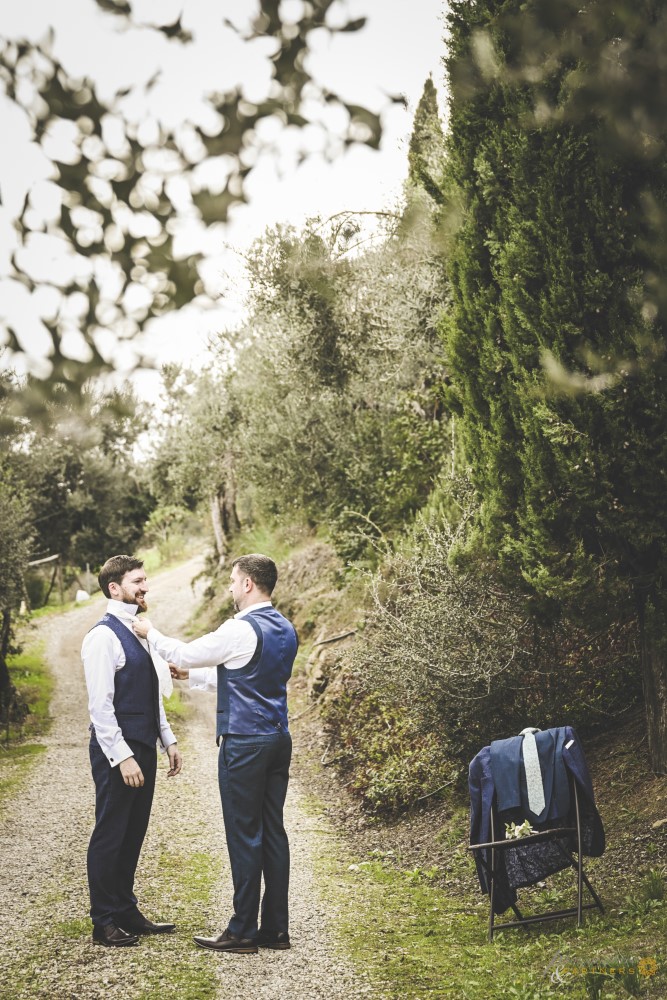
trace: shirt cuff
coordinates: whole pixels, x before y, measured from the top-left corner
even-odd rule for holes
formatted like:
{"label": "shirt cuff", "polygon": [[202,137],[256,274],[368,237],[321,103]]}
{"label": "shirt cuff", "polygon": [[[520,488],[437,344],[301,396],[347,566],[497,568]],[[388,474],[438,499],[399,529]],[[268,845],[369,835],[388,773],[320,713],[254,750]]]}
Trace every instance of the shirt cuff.
{"label": "shirt cuff", "polygon": [[200,667],[196,668],[191,668],[189,672],[189,687],[193,689],[206,691],[211,689],[208,683],[210,668],[206,667]]}
{"label": "shirt cuff", "polygon": [[165,751],[172,744],[177,742],[176,738],[171,729],[168,727],[161,731],[160,736],[160,740],[162,747]]}
{"label": "shirt cuff", "polygon": [[105,751],[108,760],[112,768],[118,766],[122,761],[134,756],[133,752],[127,743],[121,739],[107,751]]}

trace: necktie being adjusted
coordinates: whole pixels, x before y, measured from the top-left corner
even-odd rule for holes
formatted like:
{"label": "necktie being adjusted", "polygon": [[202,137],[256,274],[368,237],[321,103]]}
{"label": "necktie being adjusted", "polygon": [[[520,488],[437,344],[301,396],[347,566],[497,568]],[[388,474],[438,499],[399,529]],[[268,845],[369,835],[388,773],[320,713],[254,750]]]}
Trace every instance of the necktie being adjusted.
{"label": "necktie being adjusted", "polygon": [[528,727],[519,734],[524,736],[522,748],[528,798],[529,809],[535,816],[539,816],[545,808],[544,790],[538,752],[534,733],[539,731]]}

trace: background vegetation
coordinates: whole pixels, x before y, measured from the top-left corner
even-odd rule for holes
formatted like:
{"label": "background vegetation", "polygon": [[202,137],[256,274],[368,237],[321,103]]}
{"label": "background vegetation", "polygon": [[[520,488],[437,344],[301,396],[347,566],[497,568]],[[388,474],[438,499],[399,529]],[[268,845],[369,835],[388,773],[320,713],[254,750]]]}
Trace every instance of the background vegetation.
{"label": "background vegetation", "polygon": [[[450,13],[447,63],[452,94],[444,133],[430,79],[415,117],[404,200],[370,230],[366,217],[315,219],[300,233],[280,227],[258,242],[247,260],[251,281],[247,324],[220,342],[220,371],[182,385],[182,416],[157,451],[156,469],[169,468],[167,499],[193,506],[205,493],[223,513],[217,553],[223,560],[235,531],[260,522],[303,526],[333,546],[347,585],[368,584],[354,619],[358,641],[329,652],[325,669],[315,647],[311,662],[323,711],[352,782],[371,809],[399,810],[459,775],[479,745],[525,725],[575,724],[583,734],[611,724],[644,696],[652,767],[667,771],[663,574],[666,415],[660,230],[665,191],[664,134],[647,81],[665,87],[649,32],[664,32],[664,13],[654,4],[554,8],[537,0],[527,5],[454,3]],[[632,81],[633,112],[610,77],[610,60],[617,75]],[[186,454],[183,440],[202,442]]]}
{"label": "background vegetation", "polygon": [[[10,529],[3,545],[3,658],[11,649],[11,618],[28,589],[27,562],[58,551],[72,567],[94,566],[103,551],[133,548],[142,535],[166,549],[188,516],[204,514],[214,539],[216,567],[257,528],[317,541],[337,566],[313,557],[329,581],[328,622],[345,619],[354,636],[325,650],[315,645],[319,618],[312,610],[300,620],[315,693],[354,787],[370,809],[396,811],[463,775],[465,762],[479,745],[528,721],[538,726],[572,722],[585,734],[616,719],[644,696],[653,770],[667,771],[667,681],[665,677],[665,376],[664,361],[665,133],[658,97],[666,88],[658,41],[666,38],[665,13],[657,3],[503,3],[451,4],[446,59],[450,90],[446,129],[429,79],[415,116],[403,200],[372,216],[347,214],[266,232],[246,258],[250,289],[245,323],[218,338],[216,357],[207,373],[164,370],[168,409],[150,462],[138,467],[131,454],[145,415],[129,390],[103,396],[54,366],[48,394],[3,376],[3,509]],[[161,308],[177,307],[195,260],[169,271],[170,244],[157,237],[138,248],[130,239],[112,258],[125,274],[131,258],[162,276],[140,325]],[[2,56],[5,82],[33,67],[42,116],[64,114],[76,88],[52,64],[9,45]],[[92,248],[101,258],[112,251],[104,234],[122,201],[154,212],[163,229],[176,220],[174,206],[148,196],[147,180],[113,182],[108,206],[96,195],[103,234]],[[236,189],[231,179],[219,200],[192,193],[204,222],[223,217]],[[61,232],[83,252],[82,225],[64,193]],[[274,5],[266,3],[256,29],[288,43]],[[255,108],[256,118],[234,125],[228,136],[242,169],[242,136],[269,108]],[[362,141],[376,142],[378,121],[349,106],[350,122],[366,122]],[[81,125],[79,173],[96,171]],[[302,52],[316,15],[308,8],[296,34]],[[40,433],[30,406],[16,407],[20,389],[39,403]],[[291,72],[278,56],[275,80],[295,85]],[[164,136],[164,148],[181,157],[181,136]],[[82,179],[59,167],[63,192]],[[102,114],[91,91],[86,106],[93,124]],[[142,152],[127,122],[132,164]]]}
{"label": "background vegetation", "polygon": [[[226,612],[227,558],[241,549],[270,551],[280,563],[279,606],[295,620],[302,639],[298,670],[326,729],[322,767],[332,767],[363,811],[364,835],[427,803],[448,813],[438,838],[445,867],[408,865],[385,848],[332,861],[347,941],[404,995],[430,995],[449,983],[457,996],[550,996],[558,960],[585,970],[555,987],[565,996],[662,995],[665,979],[601,977],[585,965],[595,951],[609,968],[636,957],[652,958],[664,933],[663,870],[653,867],[638,885],[637,867],[661,862],[660,783],[642,779],[638,748],[647,735],[652,771],[667,773],[665,351],[667,217],[665,137],[667,14],[658,0],[451,1],[446,58],[450,95],[445,126],[429,79],[415,116],[403,199],[374,216],[347,214],[269,230],[247,256],[250,289],[245,323],[219,337],[209,371],[164,370],[167,409],[149,461],[137,462],[134,448],[147,416],[129,389],[104,394],[94,378],[111,365],[94,352],[89,365],[74,365],[60,353],[61,323],[52,326],[53,372],[42,384],[4,373],[0,385],[0,574],[2,722],[24,723],[27,697],[43,706],[46,684],[16,652],[13,630],[22,601],[37,607],[54,581],[28,564],[57,553],[72,589],[110,552],[150,543],[161,559],[173,556],[194,520],[205,523],[215,545],[204,627],[214,627]],[[466,850],[465,766],[481,745],[524,727],[574,724],[588,745],[637,718],[642,702],[646,719],[608,762],[597,752],[601,797],[608,807],[614,890],[609,913],[559,937],[559,956],[543,934],[489,952],[479,941],[480,907]],[[92,345],[101,316],[110,315],[119,336],[199,292],[196,257],[176,261],[170,233],[178,214],[131,121],[108,188],[93,181],[105,156],[100,123],[108,109],[42,51],[8,43],[0,67],[8,95],[21,74],[43,101],[32,124],[38,137],[50,119],[75,117],[80,160],[57,168],[63,213],[43,225],[95,264],[80,284],[59,291],[86,304],[79,325]],[[331,2],[307,4],[295,33],[284,30],[277,3],[263,2],[255,31],[276,41],[276,103],[241,112],[237,93],[218,101],[229,127],[204,141],[209,155],[230,154],[234,165],[223,193],[190,190],[203,227],[218,222],[243,191],[245,137],[270,113],[299,128],[308,33],[322,23]],[[100,298],[94,268],[103,260],[119,270],[123,289],[151,273],[153,298],[135,316]],[[379,121],[362,108],[346,106],[350,128],[344,141],[379,141]],[[148,240],[118,231],[119,208],[155,215],[156,227]],[[183,134],[160,135],[161,145],[183,167]],[[130,6],[97,1],[115,17],[129,17]],[[359,936],[358,912],[379,912]],[[167,27],[176,45],[189,43],[178,24]],[[35,215],[16,220],[28,241]],[[443,920],[457,947],[441,948]]]}

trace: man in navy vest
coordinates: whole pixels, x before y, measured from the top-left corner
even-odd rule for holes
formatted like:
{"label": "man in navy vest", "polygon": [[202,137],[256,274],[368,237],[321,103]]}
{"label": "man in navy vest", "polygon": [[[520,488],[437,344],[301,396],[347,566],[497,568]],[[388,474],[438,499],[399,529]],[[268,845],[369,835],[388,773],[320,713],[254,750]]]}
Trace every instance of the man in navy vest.
{"label": "man in navy vest", "polygon": [[[283,822],[283,808],[287,791],[292,744],[288,728],[286,687],[299,644],[293,625],[273,607],[270,598],[278,578],[274,561],[264,555],[250,554],[233,561],[229,587],[237,614],[211,633],[187,644],[164,636],[146,620],[134,624],[136,634],[147,637],[172,668],[172,675],[181,679],[189,678],[191,687],[204,690],[217,688],[217,728],[219,785],[234,891],[234,912],[225,930],[215,938],[194,936],[198,946],[231,953],[256,953],[258,946],[281,950],[290,948],[288,925],[289,845]],[[261,925],[258,929],[262,875],[265,883],[261,904]]]}
{"label": "man in navy vest", "polygon": [[84,636],[82,655],[89,699],[91,740],[89,750],[96,795],[95,825],[88,849],[87,864],[93,926],[93,942],[110,948],[137,944],[140,935],[167,933],[175,929],[174,923],[153,923],[140,912],[134,892],[134,878],[151,811],[157,764],[156,744],[158,739],[167,752],[170,766],[168,777],[180,773],[182,758],[164,712],[156,669],[146,642],[138,639],[131,629],[138,611],[146,609],[147,580],[142,561],[127,555],[117,555],[106,561],[98,577],[102,591],[109,600],[105,616]]}

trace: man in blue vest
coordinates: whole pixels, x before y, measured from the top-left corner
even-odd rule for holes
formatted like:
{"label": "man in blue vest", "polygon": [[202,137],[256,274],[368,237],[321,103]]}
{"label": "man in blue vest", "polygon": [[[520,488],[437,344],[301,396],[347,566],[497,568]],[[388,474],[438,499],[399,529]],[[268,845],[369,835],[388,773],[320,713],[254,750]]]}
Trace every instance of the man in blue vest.
{"label": "man in blue vest", "polygon": [[[146,620],[134,623],[135,633],[146,638],[171,665],[173,677],[190,680],[190,687],[204,690],[217,688],[217,728],[219,785],[234,892],[234,912],[225,930],[217,937],[194,936],[198,946],[222,952],[255,954],[260,946],[278,950],[290,948],[288,923],[289,845],[283,822],[283,810],[288,784],[292,745],[288,727],[286,687],[299,644],[293,625],[271,605],[271,596],[277,580],[276,563],[262,554],[249,554],[233,561],[229,588],[237,614],[213,632],[189,643],[165,637]],[[262,875],[265,883],[261,904],[261,925],[258,929]]]}
{"label": "man in blue vest", "polygon": [[109,600],[105,616],[86,634],[81,650],[89,699],[91,740],[89,750],[96,795],[95,825],[88,849],[87,864],[94,943],[114,948],[137,944],[141,935],[169,933],[175,929],[174,923],[154,923],[140,912],[134,892],[134,878],[150,815],[157,768],[156,744],[159,740],[169,756],[169,777],[181,772],[182,758],[164,712],[155,665],[146,643],[137,638],[131,628],[138,611],[146,609],[147,580],[142,561],[127,555],[117,555],[106,561],[98,577],[102,591]]}

